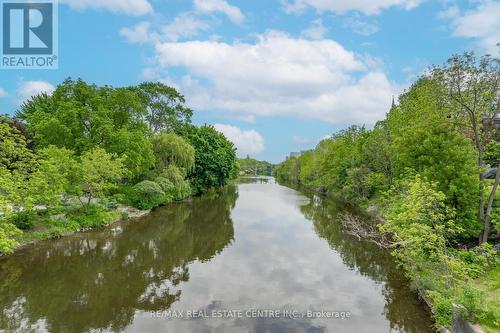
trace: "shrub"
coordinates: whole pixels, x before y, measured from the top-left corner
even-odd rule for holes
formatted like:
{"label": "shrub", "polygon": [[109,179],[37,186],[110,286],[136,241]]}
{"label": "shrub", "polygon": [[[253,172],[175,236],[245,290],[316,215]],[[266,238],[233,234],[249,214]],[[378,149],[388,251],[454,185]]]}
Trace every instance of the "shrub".
{"label": "shrub", "polygon": [[164,193],[160,185],[154,182],[150,181],[142,181],[134,186],[135,193],[135,197],[134,204],[137,208],[142,209],[150,209],[155,207],[162,203]]}
{"label": "shrub", "polygon": [[108,212],[104,210],[100,207],[96,205],[92,205],[85,209],[80,209],[74,212],[72,217],[77,224],[82,228],[92,228],[101,227],[106,225],[113,219],[116,214],[112,212]]}
{"label": "shrub", "polygon": [[174,184],[168,179],[163,177],[157,177],[155,180],[155,181],[161,188],[164,193],[175,193],[176,188]]}
{"label": "shrub", "polygon": [[22,230],[29,230],[33,228],[35,222],[36,216],[33,212],[29,211],[24,211],[16,214],[11,218],[11,222],[18,228]]}
{"label": "shrub", "polygon": [[15,247],[19,245],[19,243],[17,240],[22,234],[20,230],[14,225],[5,220],[0,219],[0,253],[11,253]]}

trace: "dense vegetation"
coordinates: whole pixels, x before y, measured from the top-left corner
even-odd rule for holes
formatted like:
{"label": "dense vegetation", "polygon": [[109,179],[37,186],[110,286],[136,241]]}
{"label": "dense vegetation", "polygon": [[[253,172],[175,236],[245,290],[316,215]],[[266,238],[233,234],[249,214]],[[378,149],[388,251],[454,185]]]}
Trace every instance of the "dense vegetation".
{"label": "dense vegetation", "polygon": [[[444,66],[432,68],[399,97],[399,105],[393,105],[385,120],[378,122],[371,131],[354,125],[319,143],[315,149],[288,159],[277,167],[276,175],[279,180],[337,193],[350,202],[363,205],[377,205],[383,218],[379,226],[380,236],[391,241],[387,245],[406,271],[414,286],[431,299],[438,324],[451,325],[452,303],[461,305],[462,315],[473,321],[480,321],[493,329],[500,328],[500,310],[497,303],[487,300],[475,280],[479,278],[487,281],[490,275],[493,282],[498,273],[498,247],[488,243],[488,239],[497,239],[500,229],[500,201],[498,188],[500,175],[500,144],[494,140],[499,135],[494,126],[494,119],[499,112],[500,94],[500,60],[487,56],[478,59],[471,53],[452,57]],[[493,179],[487,179],[485,172],[489,169]],[[479,240],[480,247],[470,246]]]}
{"label": "dense vegetation", "polygon": [[61,235],[66,232],[103,225],[127,213],[116,209],[120,205],[130,205],[140,209],[148,209],[203,192],[208,189],[226,185],[229,179],[238,173],[234,144],[210,126],[197,127],[191,124],[192,110],[184,106],[185,100],[175,89],[160,83],[147,82],[134,87],[120,88],[102,87],[68,79],[58,86],[52,95],[41,94],[30,99],[23,104],[14,119],[0,117],[0,253],[8,253],[21,244],[34,239]]}
{"label": "dense vegetation", "polygon": [[272,176],[274,169],[274,165],[266,161],[261,161],[251,158],[248,155],[246,158],[238,160],[239,165],[240,169],[240,175],[251,176],[258,176],[256,175],[265,176]]}

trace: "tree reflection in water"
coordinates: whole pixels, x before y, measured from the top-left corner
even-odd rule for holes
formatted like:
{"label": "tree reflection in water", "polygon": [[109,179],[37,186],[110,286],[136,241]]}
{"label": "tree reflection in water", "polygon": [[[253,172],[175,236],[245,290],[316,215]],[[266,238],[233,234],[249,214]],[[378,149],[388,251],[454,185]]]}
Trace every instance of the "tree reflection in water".
{"label": "tree reflection in water", "polygon": [[[422,333],[422,327],[428,326],[430,333],[432,324],[427,308],[408,287],[409,281],[405,278],[393,259],[388,252],[369,242],[361,241],[354,237],[343,232],[341,228],[341,223],[337,222],[339,218],[339,214],[349,209],[345,205],[332,198],[323,198],[311,194],[311,203],[300,208],[305,217],[313,222],[317,234],[328,241],[330,247],[340,255],[345,265],[365,276],[367,276],[381,286],[386,302],[384,314],[390,323],[392,329],[396,331]],[[355,213],[362,214],[360,211]]]}
{"label": "tree reflection in water", "polygon": [[37,327],[54,332],[82,332],[94,329],[118,331],[125,329],[132,321],[136,311],[155,311],[166,310],[182,296],[179,285],[189,279],[188,265],[194,261],[210,261],[234,240],[234,231],[230,213],[234,207],[238,194],[235,186],[229,186],[220,191],[215,191],[189,202],[174,204],[159,209],[141,220],[121,223],[105,230],[70,236],[59,240],[40,243],[17,253],[0,261],[0,327],[9,331],[29,330]]}

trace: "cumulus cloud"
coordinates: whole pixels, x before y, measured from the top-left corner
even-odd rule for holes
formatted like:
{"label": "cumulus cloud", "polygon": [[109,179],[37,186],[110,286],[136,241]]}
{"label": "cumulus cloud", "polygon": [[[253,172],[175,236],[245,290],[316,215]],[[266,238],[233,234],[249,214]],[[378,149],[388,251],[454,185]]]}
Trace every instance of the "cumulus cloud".
{"label": "cumulus cloud", "polygon": [[[498,50],[496,44],[500,42],[500,2],[496,1],[483,1],[473,10],[460,14],[456,10],[451,12],[452,17],[453,17],[451,25],[453,29],[453,35],[458,37],[471,38],[477,39],[479,45],[483,50],[492,54],[497,54]],[[449,18],[450,14],[451,13],[447,13]]]}
{"label": "cumulus cloud", "polygon": [[409,10],[419,5],[419,4],[425,0],[292,0],[282,0],[283,7],[287,13],[299,13],[310,7],[315,9],[320,12],[324,12],[328,11],[342,14],[351,11],[359,11],[366,15],[377,15],[384,9],[396,6],[402,7]]}
{"label": "cumulus cloud", "polygon": [[171,41],[177,41],[181,38],[189,37],[193,37],[197,35],[202,31],[210,30],[210,25],[206,22],[199,19],[195,17],[189,13],[183,13],[178,16],[170,23],[162,28],[162,32],[166,40]]}
{"label": "cumulus cloud", "polygon": [[293,138],[293,142],[300,145],[304,145],[310,143],[310,140],[307,138],[300,136],[294,136]]}
{"label": "cumulus cloud", "polygon": [[302,31],[302,36],[303,36],[310,39],[323,39],[327,31],[326,27],[323,24],[322,20],[318,19],[313,21],[311,26],[308,28]]}
{"label": "cumulus cloud", "polygon": [[100,1],[92,0],[61,0],[61,3],[65,3],[69,5],[72,9],[82,10],[90,8],[90,9],[105,10],[114,13],[124,14],[132,16],[141,16],[153,12],[153,9],[150,3],[146,0],[98,0]]}
{"label": "cumulus cloud", "polygon": [[230,125],[222,124],[215,124],[214,126],[217,130],[225,135],[234,144],[237,149],[237,155],[240,157],[244,157],[248,155],[256,154],[262,152],[264,149],[264,140],[262,136],[257,131],[253,130],[244,131],[238,127]]}
{"label": "cumulus cloud", "polygon": [[150,31],[150,26],[151,26],[150,22],[145,21],[137,24],[131,28],[125,27],[120,30],[120,34],[126,38],[130,43],[143,43],[154,42],[154,35]]}
{"label": "cumulus cloud", "polygon": [[233,23],[239,24],[243,23],[245,19],[244,15],[238,7],[231,5],[225,0],[194,0],[194,7],[196,12],[204,14],[221,13],[225,14]]}
{"label": "cumulus cloud", "polygon": [[349,29],[358,34],[366,36],[370,35],[377,32],[378,31],[378,27],[376,24],[368,22],[362,19],[361,18],[359,14],[352,15],[354,16],[349,17],[344,20],[344,27],[348,28]]}
{"label": "cumulus cloud", "polygon": [[24,102],[28,99],[34,96],[42,93],[46,93],[50,94],[56,89],[53,85],[48,82],[44,81],[23,81],[19,86],[17,90],[18,104],[22,104]]}
{"label": "cumulus cloud", "polygon": [[189,98],[194,108],[201,109],[221,110],[236,118],[253,120],[257,117],[276,116],[295,116],[340,124],[360,123],[371,124],[382,118],[390,106],[392,95],[398,91],[377,64],[370,59],[365,59],[347,50],[340,44],[332,40],[309,40],[291,37],[283,33],[273,31],[257,36],[255,43],[204,41],[175,42],[156,43],[157,60],[159,69],[182,68],[189,73],[178,83],[181,89]]}
{"label": "cumulus cloud", "polygon": [[7,96],[7,94],[6,90],[0,87],[0,98]]}
{"label": "cumulus cloud", "polygon": [[137,24],[131,27],[125,27],[120,30],[120,34],[126,38],[128,42],[141,44],[144,43],[153,43],[163,41],[178,41],[182,39],[195,37],[199,33],[210,29],[208,22],[201,20],[196,17],[191,13],[182,13],[174,18],[171,22],[159,28],[159,32],[152,31],[150,22],[145,21]]}

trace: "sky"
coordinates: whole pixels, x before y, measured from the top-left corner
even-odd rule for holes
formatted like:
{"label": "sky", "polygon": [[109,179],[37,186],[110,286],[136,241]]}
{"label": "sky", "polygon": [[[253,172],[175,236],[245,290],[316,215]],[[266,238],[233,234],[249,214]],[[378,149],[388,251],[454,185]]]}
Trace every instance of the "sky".
{"label": "sky", "polygon": [[25,99],[42,92],[50,92],[67,77],[80,78],[97,85],[130,86],[145,81],[160,81],[177,88],[187,98],[187,105],[195,111],[193,122],[198,125],[212,124],[235,143],[240,157],[249,156],[279,163],[291,152],[314,148],[321,139],[352,124],[372,126],[389,111],[393,96],[400,94],[430,65],[444,63],[451,54],[472,51],[480,55],[488,53],[498,55],[496,43],[500,42],[500,1],[484,0],[454,1],[450,0],[151,0],[59,0],[59,68],[55,70],[0,70],[0,114],[14,114]]}

